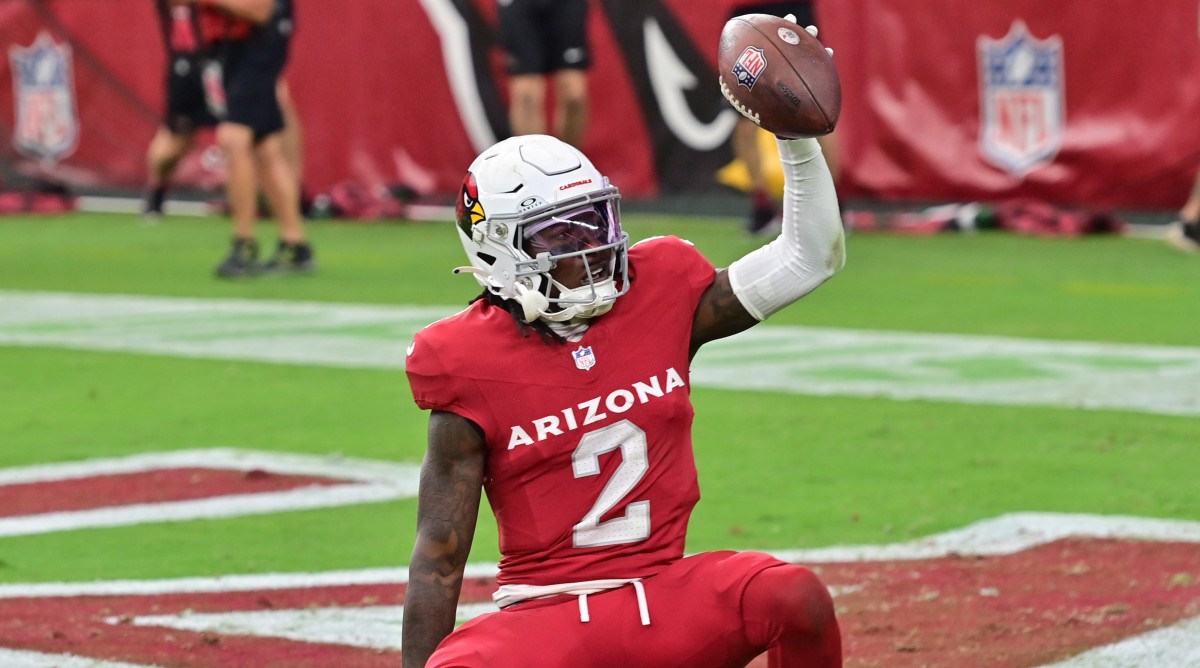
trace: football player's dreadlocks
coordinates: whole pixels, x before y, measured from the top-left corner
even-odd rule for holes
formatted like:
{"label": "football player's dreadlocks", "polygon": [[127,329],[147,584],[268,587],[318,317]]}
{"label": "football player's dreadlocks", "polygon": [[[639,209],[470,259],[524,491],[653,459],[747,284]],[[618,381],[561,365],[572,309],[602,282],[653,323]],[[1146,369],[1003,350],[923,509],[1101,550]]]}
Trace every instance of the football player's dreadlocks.
{"label": "football player's dreadlocks", "polygon": [[567,340],[554,331],[547,322],[540,318],[529,323],[524,320],[522,306],[513,300],[503,298],[485,289],[480,294],[468,303],[482,301],[489,305],[502,309],[511,315],[521,336],[527,338],[531,329],[538,334],[546,344],[566,344]]}

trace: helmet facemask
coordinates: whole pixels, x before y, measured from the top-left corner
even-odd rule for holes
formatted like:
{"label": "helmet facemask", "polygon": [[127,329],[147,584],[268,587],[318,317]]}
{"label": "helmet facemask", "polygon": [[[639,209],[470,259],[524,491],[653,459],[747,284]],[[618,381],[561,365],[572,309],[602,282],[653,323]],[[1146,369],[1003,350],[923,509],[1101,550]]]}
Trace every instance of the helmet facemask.
{"label": "helmet facemask", "polygon": [[518,263],[517,280],[529,279],[538,286],[538,292],[545,297],[547,306],[541,309],[540,317],[551,322],[564,322],[579,318],[592,318],[607,312],[615,300],[628,290],[627,235],[621,230],[616,199],[606,199],[594,203],[586,202],[575,208],[555,211],[519,225],[520,248],[532,261],[528,263]]}

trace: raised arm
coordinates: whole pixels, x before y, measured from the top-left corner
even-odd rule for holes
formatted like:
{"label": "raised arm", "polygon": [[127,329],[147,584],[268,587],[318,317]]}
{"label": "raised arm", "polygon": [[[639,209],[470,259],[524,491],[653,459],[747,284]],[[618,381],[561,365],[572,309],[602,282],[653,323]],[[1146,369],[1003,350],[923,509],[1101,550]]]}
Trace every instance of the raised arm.
{"label": "raised arm", "polygon": [[843,230],[834,184],[818,143],[815,139],[779,140],[778,144],[785,184],[780,237],[736,261],[728,269],[719,271],[713,283],[702,296],[694,316],[691,345],[692,355],[704,343],[744,331],[812,291],[845,265],[845,246]]}
{"label": "raised arm", "polygon": [[417,538],[410,564],[408,587],[404,604],[402,645],[404,668],[422,668],[436,647],[453,629],[464,570],[472,543],[481,498],[486,456],[484,437],[473,423],[452,413],[434,411],[430,416],[427,452],[422,465],[418,504]]}

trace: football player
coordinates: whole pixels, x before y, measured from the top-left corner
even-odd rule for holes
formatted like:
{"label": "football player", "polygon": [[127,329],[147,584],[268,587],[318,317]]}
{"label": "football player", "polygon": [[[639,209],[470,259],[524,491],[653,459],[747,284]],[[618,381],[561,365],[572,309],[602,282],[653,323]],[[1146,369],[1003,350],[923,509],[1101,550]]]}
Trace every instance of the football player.
{"label": "football player", "polygon": [[[632,244],[621,226],[618,191],[579,150],[547,135],[510,137],[486,150],[470,165],[458,200],[456,229],[471,264],[456,270],[474,276],[483,290],[467,309],[419,331],[408,352],[407,372],[417,406],[431,411],[419,493],[417,533],[403,615],[404,666],[515,668],[532,666],[692,668],[742,666],[766,651],[771,666],[841,666],[841,638],[830,594],[812,570],[756,552],[715,551],[684,557],[686,528],[699,491],[691,439],[690,364],[700,345],[750,328],[820,286],[844,265],[844,239],[833,182],[817,140],[778,140],[786,186],[780,237],[720,270],[688,242],[669,235]],[[456,607],[484,491],[498,523],[501,558],[495,602],[500,608],[454,629]]]}

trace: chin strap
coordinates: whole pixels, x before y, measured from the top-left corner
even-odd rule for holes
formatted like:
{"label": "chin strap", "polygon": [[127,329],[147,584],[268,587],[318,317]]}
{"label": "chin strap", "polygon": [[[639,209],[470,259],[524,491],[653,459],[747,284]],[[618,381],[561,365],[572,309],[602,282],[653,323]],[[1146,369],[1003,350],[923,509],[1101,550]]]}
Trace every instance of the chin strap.
{"label": "chin strap", "polygon": [[[599,316],[611,310],[612,302],[603,302],[598,294],[594,302],[585,304],[576,304],[555,312],[548,312],[550,305],[549,299],[540,291],[533,290],[518,282],[514,286],[513,292],[502,288],[496,293],[503,298],[515,301],[522,307],[524,322],[531,323],[540,318],[550,323],[560,323]],[[485,270],[472,266],[460,266],[453,270],[454,274],[468,273],[488,279],[489,273]],[[563,295],[570,298],[573,292],[579,292],[581,296],[592,295],[598,286],[562,290]]]}
{"label": "chin strap", "polygon": [[549,306],[549,300],[545,295],[538,291],[532,290],[517,282],[515,286],[517,292],[515,299],[521,306],[523,310],[523,315],[526,322],[531,323],[540,317],[546,315],[545,311]]}

